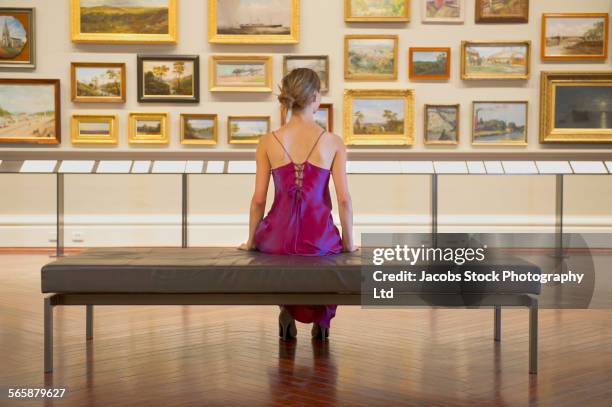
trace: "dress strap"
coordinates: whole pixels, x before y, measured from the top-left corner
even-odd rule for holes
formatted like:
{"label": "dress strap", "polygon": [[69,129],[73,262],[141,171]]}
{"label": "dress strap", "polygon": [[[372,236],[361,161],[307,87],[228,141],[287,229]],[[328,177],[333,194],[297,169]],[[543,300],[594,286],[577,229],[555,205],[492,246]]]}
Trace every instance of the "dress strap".
{"label": "dress strap", "polygon": [[293,159],[292,158],[287,150],[283,144],[278,138],[275,132],[273,131],[272,133],[277,142],[280,144],[284,151],[287,156],[292,163],[294,163]]}
{"label": "dress strap", "polygon": [[326,132],[326,130],[323,130],[312,147],[308,155],[304,161],[308,161],[313,152],[314,152],[315,148],[318,144],[321,138]]}

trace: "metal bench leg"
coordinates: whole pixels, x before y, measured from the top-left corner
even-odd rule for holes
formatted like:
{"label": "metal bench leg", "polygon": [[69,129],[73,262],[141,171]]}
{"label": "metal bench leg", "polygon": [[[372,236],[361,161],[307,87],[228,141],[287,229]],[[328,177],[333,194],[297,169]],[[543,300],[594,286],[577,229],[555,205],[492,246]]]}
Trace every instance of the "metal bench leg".
{"label": "metal bench leg", "polygon": [[86,340],[92,340],[93,338],[93,305],[86,305]]}
{"label": "metal bench leg", "polygon": [[497,305],[495,306],[494,307],[494,341],[499,342],[501,341],[501,306]]}
{"label": "metal bench leg", "polygon": [[538,303],[536,303],[531,305],[529,309],[529,374],[537,374],[538,364]]}
{"label": "metal bench leg", "polygon": [[44,372],[48,373],[53,371],[53,307],[50,296],[44,298]]}

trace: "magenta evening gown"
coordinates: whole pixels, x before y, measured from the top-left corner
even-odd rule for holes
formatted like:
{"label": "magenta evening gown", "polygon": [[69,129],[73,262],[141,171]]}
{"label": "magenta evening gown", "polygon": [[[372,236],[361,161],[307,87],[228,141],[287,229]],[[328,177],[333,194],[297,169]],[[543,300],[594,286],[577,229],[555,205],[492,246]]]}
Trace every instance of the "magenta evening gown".
{"label": "magenta evening gown", "polygon": [[[257,227],[255,234],[255,242],[258,250],[265,253],[284,255],[321,256],[336,254],[342,252],[342,243],[340,234],[332,219],[332,206],[329,189],[330,170],[311,164],[308,160],[325,131],[322,132],[302,165],[295,163],[274,132],[273,135],[282,147],[291,162],[271,170],[275,188],[274,200],[270,211]],[[335,316],[336,305],[301,306],[290,305],[286,307],[295,320],[305,323],[315,322],[329,329],[331,319]]]}

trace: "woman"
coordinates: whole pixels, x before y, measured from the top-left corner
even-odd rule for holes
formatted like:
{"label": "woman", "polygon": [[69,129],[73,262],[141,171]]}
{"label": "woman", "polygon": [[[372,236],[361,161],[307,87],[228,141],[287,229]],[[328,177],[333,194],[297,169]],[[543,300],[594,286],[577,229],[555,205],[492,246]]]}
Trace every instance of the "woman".
{"label": "woman", "polygon": [[[250,207],[249,238],[240,248],[244,250],[257,250],[267,253],[288,255],[321,256],[355,251],[352,234],[352,203],[348,188],[346,172],[346,149],[341,138],[322,129],[314,120],[314,114],[319,108],[321,98],[319,77],[313,70],[301,68],[293,71],[283,79],[279,101],[287,111],[293,112],[290,121],[278,130],[261,138],[256,153],[257,168],[255,190]],[[285,340],[295,338],[297,332],[295,320],[305,323],[313,323],[312,336],[321,339],[328,338],[330,321],[335,315],[336,305],[304,306],[282,305],[279,317],[279,335]],[[342,231],[342,237],[334,224],[331,213],[332,207],[329,191],[330,174],[333,179],[337,197]],[[274,180],[275,192],[274,201],[268,215],[264,217],[270,174]]]}

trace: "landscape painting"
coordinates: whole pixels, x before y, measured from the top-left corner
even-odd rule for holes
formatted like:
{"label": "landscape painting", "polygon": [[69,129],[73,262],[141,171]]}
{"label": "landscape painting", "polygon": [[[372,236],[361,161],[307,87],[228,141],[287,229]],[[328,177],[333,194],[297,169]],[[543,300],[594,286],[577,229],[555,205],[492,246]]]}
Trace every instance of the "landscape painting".
{"label": "landscape painting", "polygon": [[193,144],[212,145],[217,144],[218,127],[216,114],[181,114],[181,144]]}
{"label": "landscape painting", "polygon": [[46,144],[59,144],[61,140],[60,135],[60,128],[59,80],[19,79],[0,79],[0,143],[23,143]]}
{"label": "landscape painting", "polygon": [[125,64],[121,63],[71,63],[71,94],[73,102],[87,102],[106,103],[125,102]]}
{"label": "landscape painting", "polygon": [[228,119],[228,126],[229,144],[257,144],[262,136],[266,134],[270,131],[270,116],[251,116],[247,117],[235,116],[230,116]]}
{"label": "landscape painting", "polygon": [[134,144],[168,144],[168,113],[129,113],[129,143]]}
{"label": "landscape painting", "polygon": [[557,59],[576,60],[607,59],[609,20],[607,13],[563,13],[559,14],[542,14],[542,44],[541,55],[544,60],[553,60]]}
{"label": "landscape painting", "polygon": [[459,105],[425,105],[425,144],[447,144],[454,145],[459,143]]}
{"label": "landscape painting", "polygon": [[414,90],[354,89],[347,89],[344,95],[344,136],[347,144],[358,145],[403,145],[412,144],[414,137]]}
{"label": "landscape painting", "polygon": [[476,0],[476,17],[475,19],[476,23],[502,23],[506,22],[527,23],[529,18],[529,0]]}
{"label": "landscape painting", "polygon": [[209,41],[213,43],[267,43],[271,44],[288,43],[297,43],[299,39],[299,0],[209,0]]}
{"label": "landscape painting", "polygon": [[450,78],[450,48],[410,48],[409,55],[409,75],[410,79],[446,79]]}
{"label": "landscape painting", "polygon": [[410,0],[345,0],[345,20],[348,22],[382,22],[409,21],[410,17]]}
{"label": "landscape painting", "polygon": [[211,91],[218,92],[272,92],[272,64],[271,57],[263,56],[211,56],[210,65],[209,87]]}
{"label": "landscape painting", "polygon": [[423,22],[457,23],[463,22],[464,18],[464,0],[421,0],[422,16]]}
{"label": "landscape painting", "polygon": [[73,144],[117,144],[118,141],[116,124],[118,119],[116,115],[72,115],[72,132],[71,136]]}
{"label": "landscape painting", "polygon": [[34,68],[34,9],[30,8],[0,8],[0,68]]}
{"label": "landscape painting", "polygon": [[170,102],[195,103],[199,101],[199,56],[138,56],[138,77],[139,81],[138,92],[139,102]]}
{"label": "landscape painting", "polygon": [[530,41],[516,42],[478,42],[462,41],[462,79],[528,79],[530,72],[530,51],[531,45]]}
{"label": "landscape painting", "polygon": [[300,68],[307,68],[316,72],[320,78],[321,84],[321,92],[327,92],[329,89],[329,56],[298,56],[288,55],[284,57],[284,69],[283,76],[287,75],[294,70]]}
{"label": "landscape painting", "polygon": [[345,80],[397,80],[397,60],[398,38],[396,35],[350,35],[345,37]]}
{"label": "landscape painting", "polygon": [[112,42],[167,43],[176,41],[177,23],[177,0],[71,0],[72,8],[72,40],[78,42]]}
{"label": "landscape painting", "polygon": [[527,118],[528,102],[473,102],[473,119],[472,144],[479,145],[527,145]]}

